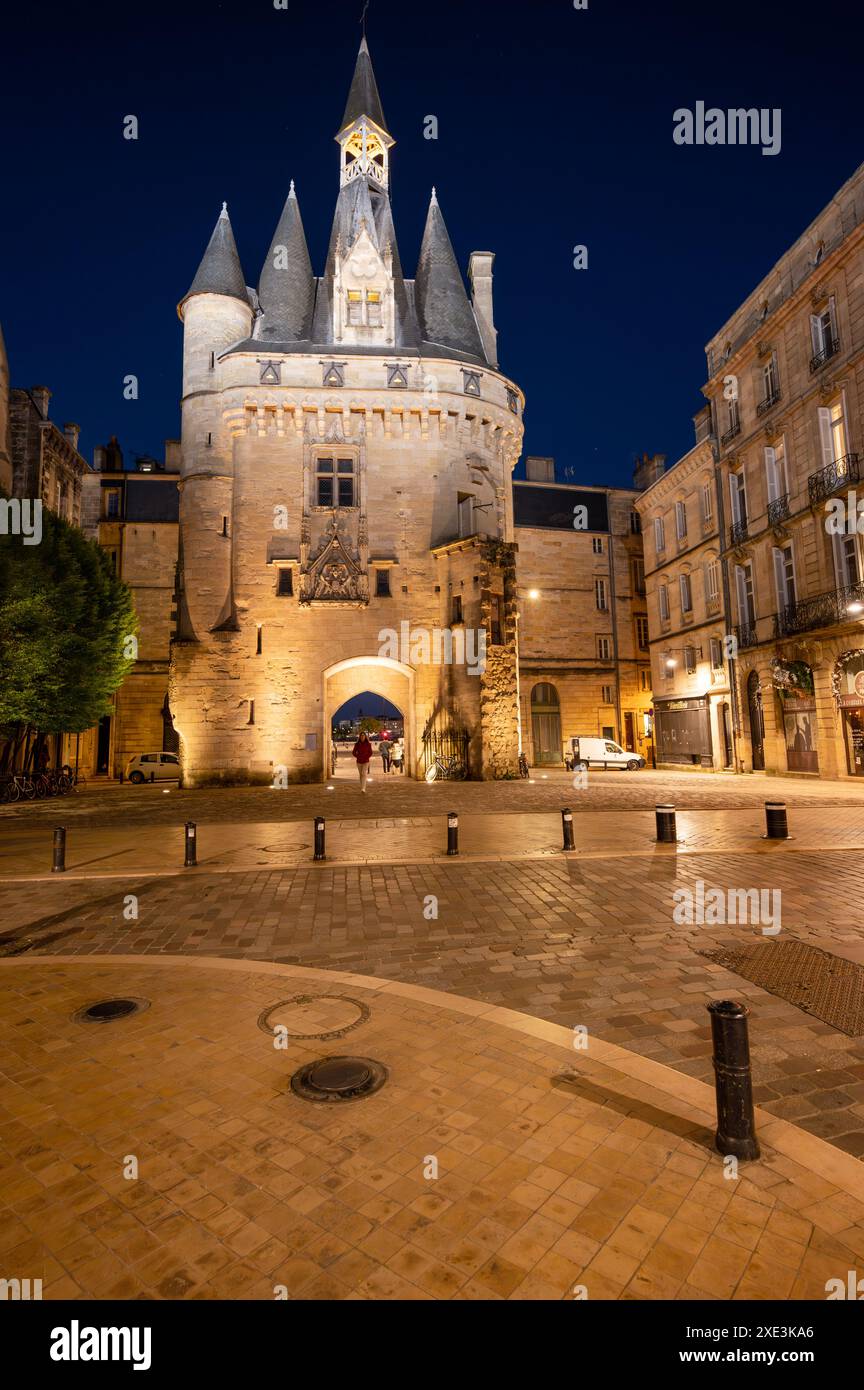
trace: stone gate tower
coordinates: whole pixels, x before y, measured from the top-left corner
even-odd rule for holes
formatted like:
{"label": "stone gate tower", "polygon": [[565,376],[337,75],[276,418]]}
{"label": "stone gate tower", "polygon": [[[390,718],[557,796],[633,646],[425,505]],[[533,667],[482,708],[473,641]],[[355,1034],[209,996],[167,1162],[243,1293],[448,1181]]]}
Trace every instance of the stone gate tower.
{"label": "stone gate tower", "polygon": [[247,286],[224,205],[191,287],[178,308],[184,326],[180,573],[177,637],[173,645],[170,703],[181,739],[184,783],[314,781],[327,773],[331,716],[346,699],[368,690],[380,693],[404,713],[407,772],[422,776],[434,748],[454,741],[467,749],[469,776],[491,778],[515,771],[518,743],[515,574],[510,476],[521,450],[523,395],[498,369],[490,252],[472,253],[469,300],[434,189],[414,280],[403,275],[389,198],[389,166],[393,147],[364,38],[339,133],[340,183],[324,273],[314,275],[293,182],[255,290]]}

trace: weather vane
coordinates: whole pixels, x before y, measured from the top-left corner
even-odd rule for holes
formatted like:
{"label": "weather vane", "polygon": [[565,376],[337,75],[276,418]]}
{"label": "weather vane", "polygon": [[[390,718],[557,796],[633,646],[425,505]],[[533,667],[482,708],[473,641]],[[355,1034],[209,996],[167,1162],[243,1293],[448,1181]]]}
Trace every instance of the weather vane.
{"label": "weather vane", "polygon": [[364,40],[366,36],[366,17],[369,6],[369,0],[365,0],[365,1],[361,17],[361,21]]}

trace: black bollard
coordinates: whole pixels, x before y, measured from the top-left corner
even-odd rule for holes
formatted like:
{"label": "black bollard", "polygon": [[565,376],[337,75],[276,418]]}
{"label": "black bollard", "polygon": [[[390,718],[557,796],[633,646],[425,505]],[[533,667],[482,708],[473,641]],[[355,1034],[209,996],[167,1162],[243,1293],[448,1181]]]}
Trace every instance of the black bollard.
{"label": "black bollard", "polygon": [[323,861],[325,857],[325,820],[323,817],[316,817],[314,821],[314,861]]}
{"label": "black bollard", "polygon": [[192,867],[197,866],[197,857],[196,826],[194,822],[185,822],[185,850],[184,867]]}
{"label": "black bollard", "polygon": [[150,771],[149,781],[152,785],[155,781],[155,771]]}
{"label": "black bollard", "polygon": [[674,805],[664,804],[655,806],[656,828],[656,838],[659,843],[677,843],[676,813]]}
{"label": "black bollard", "polygon": [[63,872],[66,870],[65,859],[66,837],[66,827],[59,826],[54,828],[53,837],[53,855],[52,872]]}
{"label": "black bollard", "polygon": [[448,837],[447,852],[448,856],[458,855],[459,851],[458,846],[458,814],[451,811],[448,815]]}
{"label": "black bollard", "polygon": [[749,1011],[746,1006],[726,1000],[711,1002],[707,1007],[711,1017],[717,1113],[716,1149],[724,1156],[731,1155],[744,1160],[754,1160],[760,1158],[760,1148],[756,1137],[747,1022]]}
{"label": "black bollard", "polygon": [[563,808],[562,813],[563,841],[563,849],[566,851],[575,849],[573,826],[573,817],[570,808]]}
{"label": "black bollard", "polygon": [[772,839],[784,839],[789,838],[786,804],[781,802],[765,802],[766,822],[766,833],[765,838]]}

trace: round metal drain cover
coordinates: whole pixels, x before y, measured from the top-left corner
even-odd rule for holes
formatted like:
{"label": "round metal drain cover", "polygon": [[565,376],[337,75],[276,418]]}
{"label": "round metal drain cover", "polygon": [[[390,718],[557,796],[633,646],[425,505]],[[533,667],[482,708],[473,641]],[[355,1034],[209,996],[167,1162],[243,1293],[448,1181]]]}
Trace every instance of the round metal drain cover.
{"label": "round metal drain cover", "polygon": [[103,1023],[126,1017],[149,1008],[150,1004],[148,1000],[132,997],[102,1000],[78,1010],[74,1016],[76,1021],[88,1023]]}
{"label": "round metal drain cover", "polygon": [[337,1056],[320,1059],[305,1065],[291,1077],[291,1087],[295,1094],[305,1099],[328,1102],[352,1100],[374,1093],[385,1083],[388,1074],[384,1065],[372,1059],[347,1056]]}
{"label": "round metal drain cover", "polygon": [[371,1010],[360,1001],[344,995],[322,994],[317,996],[299,995],[278,1002],[262,1012],[258,1019],[258,1027],[274,1037],[279,1032],[282,1036],[295,1040],[314,1039],[321,1042],[337,1040],[369,1019]]}

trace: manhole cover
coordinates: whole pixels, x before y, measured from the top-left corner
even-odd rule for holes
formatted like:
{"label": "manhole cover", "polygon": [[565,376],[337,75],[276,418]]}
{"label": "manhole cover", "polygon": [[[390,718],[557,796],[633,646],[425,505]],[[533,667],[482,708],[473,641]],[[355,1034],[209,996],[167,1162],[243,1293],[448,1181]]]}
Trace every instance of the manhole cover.
{"label": "manhole cover", "polygon": [[295,1094],[304,1099],[329,1102],[353,1100],[374,1093],[386,1082],[388,1073],[381,1063],[371,1059],[347,1056],[321,1058],[305,1065],[291,1077],[291,1087]]}
{"label": "manhole cover", "polygon": [[317,996],[300,995],[278,1002],[262,1012],[258,1019],[258,1027],[272,1036],[279,1034],[295,1040],[313,1040],[322,1041],[337,1040],[370,1018],[370,1011],[366,1005],[348,996],[325,994]]}
{"label": "manhole cover", "polygon": [[700,954],[797,1007],[850,1037],[860,1037],[864,1032],[864,967],[798,940],[770,941],[712,950]]}
{"label": "manhole cover", "polygon": [[128,997],[103,1000],[78,1010],[73,1016],[76,1021],[88,1023],[104,1023],[140,1012],[150,1007],[149,1001],[141,998]]}

